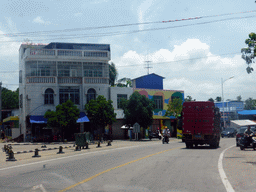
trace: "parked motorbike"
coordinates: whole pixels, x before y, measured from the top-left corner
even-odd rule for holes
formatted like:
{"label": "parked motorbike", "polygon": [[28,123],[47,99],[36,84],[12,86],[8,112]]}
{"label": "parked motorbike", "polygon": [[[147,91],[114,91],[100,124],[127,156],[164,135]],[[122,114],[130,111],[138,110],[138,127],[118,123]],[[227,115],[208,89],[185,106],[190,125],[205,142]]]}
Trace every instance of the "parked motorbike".
{"label": "parked motorbike", "polygon": [[163,136],[162,142],[164,145],[165,141],[168,145],[169,139],[169,137],[167,136]]}
{"label": "parked motorbike", "polygon": [[250,136],[245,136],[245,135],[238,140],[238,144],[239,144],[241,150],[244,150],[246,148],[253,148],[253,150],[256,150],[256,135],[255,133],[251,133],[253,134],[250,134]]}

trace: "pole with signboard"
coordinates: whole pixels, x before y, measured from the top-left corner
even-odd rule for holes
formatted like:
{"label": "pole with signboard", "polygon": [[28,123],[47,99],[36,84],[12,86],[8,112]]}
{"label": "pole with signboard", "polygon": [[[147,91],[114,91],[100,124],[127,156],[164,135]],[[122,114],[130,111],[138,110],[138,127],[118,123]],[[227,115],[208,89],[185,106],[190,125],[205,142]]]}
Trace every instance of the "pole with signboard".
{"label": "pole with signboard", "polygon": [[137,123],[136,122],[133,126],[133,131],[135,134],[135,140],[138,140],[138,133],[140,133],[140,125]]}

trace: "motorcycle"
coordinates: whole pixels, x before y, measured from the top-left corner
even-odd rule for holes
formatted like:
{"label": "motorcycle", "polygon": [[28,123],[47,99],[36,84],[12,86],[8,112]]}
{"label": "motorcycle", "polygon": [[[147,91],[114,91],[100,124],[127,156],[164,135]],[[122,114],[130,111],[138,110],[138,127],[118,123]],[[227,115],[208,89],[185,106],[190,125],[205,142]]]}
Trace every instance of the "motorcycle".
{"label": "motorcycle", "polygon": [[163,136],[162,142],[164,145],[165,141],[168,145],[169,139],[169,137],[167,136]]}
{"label": "motorcycle", "polygon": [[244,150],[246,148],[253,148],[253,150],[256,150],[256,134],[254,133],[250,134],[249,136],[245,136],[245,135],[238,140],[238,144],[239,144],[241,150]]}

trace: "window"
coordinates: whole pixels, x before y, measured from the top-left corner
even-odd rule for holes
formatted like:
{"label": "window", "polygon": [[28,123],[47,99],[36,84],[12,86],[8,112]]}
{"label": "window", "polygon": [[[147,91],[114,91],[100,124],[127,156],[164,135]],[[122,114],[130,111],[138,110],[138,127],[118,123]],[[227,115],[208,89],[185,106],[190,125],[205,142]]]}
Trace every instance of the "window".
{"label": "window", "polygon": [[59,96],[59,103],[61,104],[67,101],[68,100],[70,100],[75,104],[79,105],[80,102],[79,89],[60,89]]}
{"label": "window", "polygon": [[107,52],[85,52],[84,55],[86,57],[107,57]]}
{"label": "window", "polygon": [[82,52],[80,51],[70,51],[62,50],[58,50],[58,55],[61,56],[76,56],[81,57],[82,56]]}
{"label": "window", "polygon": [[82,75],[82,63],[78,62],[58,62],[58,76],[61,77],[81,77]]}
{"label": "window", "polygon": [[156,106],[156,109],[163,109],[163,100],[162,96],[153,96],[153,99]]}
{"label": "window", "polygon": [[19,73],[19,83],[22,83],[22,70],[20,70]]}
{"label": "window", "polygon": [[23,106],[23,95],[21,93],[20,98],[20,102],[19,100],[20,108],[24,107]]}
{"label": "window", "polygon": [[56,62],[52,61],[30,61],[26,62],[26,69],[28,72],[27,76],[56,76]]}
{"label": "window", "polygon": [[88,104],[90,100],[95,100],[96,98],[96,91],[92,88],[90,88],[87,92],[87,102]]}
{"label": "window", "polygon": [[121,106],[121,100],[122,98],[127,100],[127,95],[125,94],[117,94],[117,108],[120,109],[121,108],[120,104]]}
{"label": "window", "polygon": [[46,89],[44,97],[44,104],[54,104],[54,96],[53,98],[54,91],[52,89],[48,88],[49,89]]}
{"label": "window", "polygon": [[87,77],[103,77],[103,63],[92,62],[90,63],[89,61],[88,63],[84,63],[84,76]]}

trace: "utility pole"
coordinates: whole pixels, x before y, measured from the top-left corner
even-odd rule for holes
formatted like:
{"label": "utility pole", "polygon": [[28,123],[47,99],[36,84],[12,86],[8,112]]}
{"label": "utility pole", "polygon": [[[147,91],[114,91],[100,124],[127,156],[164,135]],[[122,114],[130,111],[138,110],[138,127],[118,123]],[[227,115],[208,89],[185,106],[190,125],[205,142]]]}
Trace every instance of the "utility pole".
{"label": "utility pole", "polygon": [[149,76],[149,69],[154,67],[150,67],[150,62],[152,61],[145,61],[146,65],[145,69],[146,67],[148,71],[147,75],[148,74]]}
{"label": "utility pole", "polygon": [[2,82],[0,82],[0,121],[2,127]]}

